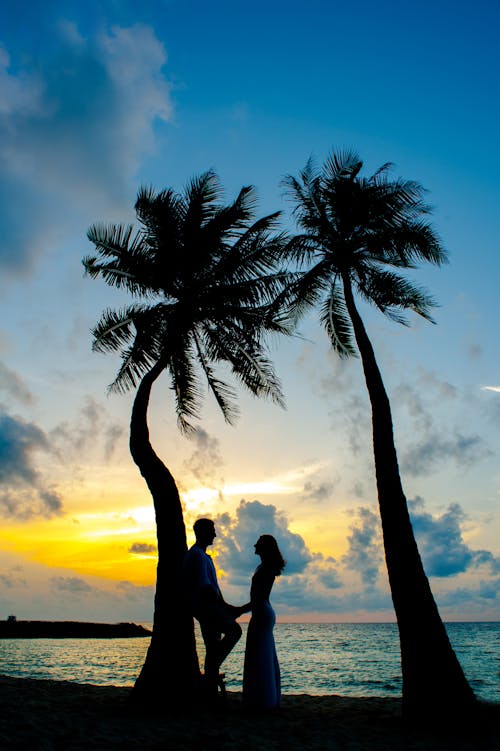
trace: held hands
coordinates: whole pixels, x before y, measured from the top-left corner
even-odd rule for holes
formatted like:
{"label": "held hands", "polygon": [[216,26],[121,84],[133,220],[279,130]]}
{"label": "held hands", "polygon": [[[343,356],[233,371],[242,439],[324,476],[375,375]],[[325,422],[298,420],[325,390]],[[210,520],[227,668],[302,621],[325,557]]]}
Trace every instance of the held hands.
{"label": "held hands", "polygon": [[241,606],[229,606],[234,615],[235,619],[239,617],[243,614],[251,611],[251,603],[249,602]]}

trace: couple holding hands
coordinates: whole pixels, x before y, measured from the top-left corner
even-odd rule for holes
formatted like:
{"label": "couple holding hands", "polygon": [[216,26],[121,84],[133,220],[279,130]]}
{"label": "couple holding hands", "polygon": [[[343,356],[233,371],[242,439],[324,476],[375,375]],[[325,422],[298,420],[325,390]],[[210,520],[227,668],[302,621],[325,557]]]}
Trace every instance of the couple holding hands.
{"label": "couple holding hands", "polygon": [[221,664],[241,637],[242,630],[236,619],[245,612],[252,612],[248,628],[244,662],[243,685],[243,699],[248,706],[257,709],[273,709],[279,706],[281,694],[280,687],[280,671],[275,649],[273,633],[275,614],[269,600],[271,590],[276,576],[281,574],[285,563],[274,537],[270,535],[262,535],[255,544],[255,554],[260,556],[261,561],[252,578],[249,602],[239,608],[225,602],[219,588],[214,563],[205,550],[214,542],[216,535],[214,522],[209,519],[198,519],[194,525],[196,541],[187,553],[184,562],[184,582],[190,608],[193,615],[199,622],[205,646],[205,684],[209,698],[216,696]]}

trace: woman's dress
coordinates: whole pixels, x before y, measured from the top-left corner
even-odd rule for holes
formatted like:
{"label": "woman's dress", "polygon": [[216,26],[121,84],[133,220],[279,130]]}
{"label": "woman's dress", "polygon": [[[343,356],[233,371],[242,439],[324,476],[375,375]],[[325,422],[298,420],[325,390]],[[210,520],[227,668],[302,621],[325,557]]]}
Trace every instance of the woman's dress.
{"label": "woman's dress", "polygon": [[273,633],[275,621],[275,614],[269,600],[270,593],[275,577],[273,572],[262,563],[256,570],[252,578],[251,593],[252,614],[248,627],[244,663],[243,686],[243,699],[247,705],[257,709],[273,709],[279,706],[281,697],[280,670],[277,658]]}

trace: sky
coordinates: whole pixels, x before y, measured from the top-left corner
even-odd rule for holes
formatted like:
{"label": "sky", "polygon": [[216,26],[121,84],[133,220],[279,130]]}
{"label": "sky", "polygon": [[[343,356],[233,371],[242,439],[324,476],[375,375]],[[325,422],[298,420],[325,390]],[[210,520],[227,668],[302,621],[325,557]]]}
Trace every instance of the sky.
{"label": "sky", "polygon": [[[405,329],[360,304],[391,400],[401,473],[419,547],[442,617],[447,620],[500,620],[500,377],[498,343],[498,284],[500,277],[498,32],[500,8],[493,0],[342,2],[282,0],[248,3],[171,0],[61,2],[29,0],[21,6],[2,4],[0,23],[0,617],[148,622],[152,617],[156,560],[154,515],[148,491],[128,452],[128,426],[133,395],[107,395],[120,360],[91,352],[91,330],[105,308],[123,305],[124,295],[84,276],[81,258],[93,251],[85,233],[93,222],[134,222],[133,206],[139,185],[180,190],[192,176],[214,168],[230,201],[244,184],[257,187],[259,216],[280,210],[283,230],[295,229],[281,183],[286,174],[297,174],[312,154],[320,163],[333,149],[354,148],[369,175],[389,160],[394,176],[418,180],[428,191],[433,224],[449,254],[449,265],[412,271],[411,279],[427,287],[438,301],[435,326],[418,319]],[[340,362],[331,351],[313,310],[294,339],[269,342],[286,397],[286,411],[239,391],[240,418],[236,427],[227,426],[212,399],[207,398],[194,437],[180,435],[167,379],[156,382],[149,412],[152,445],[176,478],[181,491],[189,542],[193,543],[192,522],[201,515],[215,519],[218,535],[212,551],[226,600],[238,604],[247,601],[256,539],[263,533],[275,535],[288,563],[271,596],[280,621],[394,621],[383,554],[372,458],[370,411],[359,358]]]}

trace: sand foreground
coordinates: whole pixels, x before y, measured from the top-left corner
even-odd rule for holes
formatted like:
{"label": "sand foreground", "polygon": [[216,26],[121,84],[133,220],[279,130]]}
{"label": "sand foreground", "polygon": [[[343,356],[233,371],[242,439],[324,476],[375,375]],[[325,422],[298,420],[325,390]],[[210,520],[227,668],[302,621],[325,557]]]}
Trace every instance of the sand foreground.
{"label": "sand foreground", "polygon": [[314,751],[400,751],[404,749],[420,751],[496,751],[500,748],[500,704],[481,704],[477,726],[469,733],[447,734],[405,728],[400,715],[400,700],[391,698],[291,695],[285,695],[280,711],[266,716],[251,716],[244,710],[239,692],[230,692],[224,705],[215,710],[192,713],[148,713],[132,711],[127,701],[129,688],[105,687],[58,681],[23,679],[0,676],[0,748],[35,751],[209,751],[294,751],[310,749]]}

